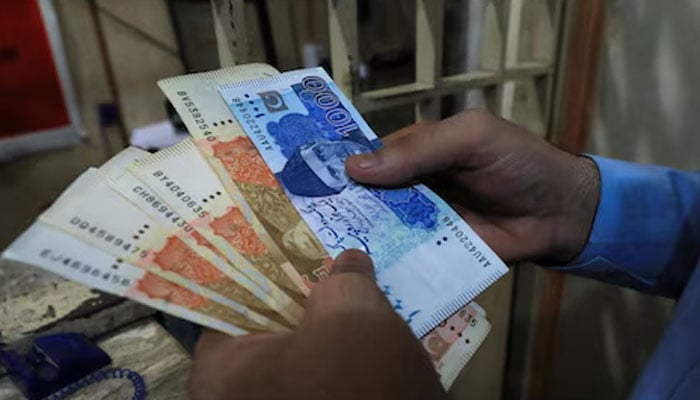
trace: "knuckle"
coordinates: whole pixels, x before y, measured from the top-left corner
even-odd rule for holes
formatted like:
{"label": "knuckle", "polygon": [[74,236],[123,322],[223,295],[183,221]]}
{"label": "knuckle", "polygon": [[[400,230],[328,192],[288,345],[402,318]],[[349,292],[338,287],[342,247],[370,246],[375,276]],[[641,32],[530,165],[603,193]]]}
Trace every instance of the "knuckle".
{"label": "knuckle", "polygon": [[463,111],[462,114],[466,119],[472,120],[472,122],[488,122],[492,121],[494,117],[491,112],[485,109],[481,108],[477,108],[475,109],[468,109]]}
{"label": "knuckle", "polygon": [[459,114],[450,122],[455,125],[455,130],[461,133],[467,128],[469,135],[460,134],[457,140],[461,142],[465,142],[472,145],[474,141],[482,140],[488,137],[491,132],[499,126],[499,118],[494,115],[489,111],[485,109],[468,109]]}
{"label": "knuckle", "polygon": [[437,124],[439,123],[439,121],[425,120],[426,121],[421,121],[411,125],[412,129],[412,131],[417,132],[423,132],[428,131],[432,128]]}
{"label": "knuckle", "polygon": [[498,122],[498,118],[489,111],[485,109],[469,109],[471,110],[466,110],[459,114],[456,122],[462,125],[470,127],[472,131],[478,132],[490,129]]}

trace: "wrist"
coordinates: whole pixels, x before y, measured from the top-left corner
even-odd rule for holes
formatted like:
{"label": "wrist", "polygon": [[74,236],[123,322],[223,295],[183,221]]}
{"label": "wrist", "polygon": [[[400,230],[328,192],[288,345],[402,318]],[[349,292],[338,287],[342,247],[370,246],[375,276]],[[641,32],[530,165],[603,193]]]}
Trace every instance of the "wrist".
{"label": "wrist", "polygon": [[548,264],[566,264],[575,260],[584,250],[588,242],[596,216],[600,197],[601,184],[600,173],[596,164],[591,158],[584,156],[578,156],[572,164],[572,170],[568,180],[563,188],[562,202],[554,231],[553,247],[548,258]]}

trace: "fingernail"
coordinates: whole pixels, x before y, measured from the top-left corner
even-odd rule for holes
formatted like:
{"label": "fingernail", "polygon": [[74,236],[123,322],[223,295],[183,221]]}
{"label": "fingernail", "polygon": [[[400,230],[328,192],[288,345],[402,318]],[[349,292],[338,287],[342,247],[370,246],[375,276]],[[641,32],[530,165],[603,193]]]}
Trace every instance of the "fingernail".
{"label": "fingernail", "polygon": [[340,254],[336,259],[331,271],[332,274],[343,273],[357,273],[373,277],[374,273],[374,269],[373,264],[368,255],[361,251],[353,249],[351,249]]}
{"label": "fingernail", "polygon": [[356,162],[357,166],[361,168],[365,168],[365,169],[374,167],[378,162],[378,160],[376,156],[372,153],[367,153],[356,156],[357,161]]}

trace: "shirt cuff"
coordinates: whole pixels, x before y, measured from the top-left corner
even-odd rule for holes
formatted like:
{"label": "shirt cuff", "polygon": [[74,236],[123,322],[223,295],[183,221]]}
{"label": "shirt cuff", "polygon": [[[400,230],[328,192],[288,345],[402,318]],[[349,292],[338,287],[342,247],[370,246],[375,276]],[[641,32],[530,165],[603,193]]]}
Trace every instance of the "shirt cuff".
{"label": "shirt cuff", "polygon": [[676,203],[679,196],[667,168],[646,166],[595,156],[588,156],[597,164],[601,179],[599,204],[588,243],[577,259],[569,265],[553,269],[586,276],[612,283],[642,290],[655,292],[658,288],[658,278],[669,261],[678,242],[680,226],[683,222],[682,208]]}

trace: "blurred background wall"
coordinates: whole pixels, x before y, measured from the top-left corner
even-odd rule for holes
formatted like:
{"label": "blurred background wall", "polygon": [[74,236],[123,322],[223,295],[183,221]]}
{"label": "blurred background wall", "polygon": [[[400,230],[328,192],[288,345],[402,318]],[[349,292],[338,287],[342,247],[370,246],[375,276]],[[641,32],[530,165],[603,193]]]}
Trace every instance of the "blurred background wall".
{"label": "blurred background wall", "polygon": [[[700,50],[696,42],[700,34],[700,2],[689,0],[666,2],[651,0],[609,0],[607,4],[607,12],[590,142],[588,148],[591,153],[638,162],[660,164],[686,169],[700,169],[700,133],[700,113],[696,110],[700,100],[700,76],[696,73],[700,61]],[[628,394],[661,335],[675,304],[671,301],[583,279],[567,278],[554,369],[552,399],[623,399]]]}

